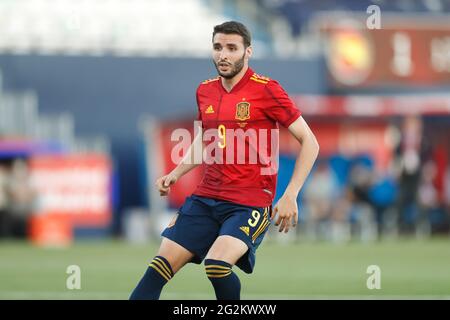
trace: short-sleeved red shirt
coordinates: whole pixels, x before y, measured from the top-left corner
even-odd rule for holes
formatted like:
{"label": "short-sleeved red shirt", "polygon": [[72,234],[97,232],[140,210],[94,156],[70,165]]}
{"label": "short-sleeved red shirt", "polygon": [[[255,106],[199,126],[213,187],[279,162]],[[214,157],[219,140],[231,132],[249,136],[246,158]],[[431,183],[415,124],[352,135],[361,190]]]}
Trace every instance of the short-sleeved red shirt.
{"label": "short-sleeved red shirt", "polygon": [[[194,192],[196,195],[229,201],[247,206],[266,207],[272,204],[275,194],[277,171],[273,171],[268,175],[268,166],[274,169],[271,138],[276,136],[272,130],[278,130],[278,123],[287,128],[292,123],[299,118],[301,114],[282,87],[274,80],[260,76],[249,68],[243,78],[228,92],[224,89],[220,77],[202,82],[197,89],[198,119],[202,121],[205,149],[214,150],[209,152],[217,161],[212,162],[211,158],[204,164],[205,168],[203,179]],[[214,138],[206,132],[217,134]]]}

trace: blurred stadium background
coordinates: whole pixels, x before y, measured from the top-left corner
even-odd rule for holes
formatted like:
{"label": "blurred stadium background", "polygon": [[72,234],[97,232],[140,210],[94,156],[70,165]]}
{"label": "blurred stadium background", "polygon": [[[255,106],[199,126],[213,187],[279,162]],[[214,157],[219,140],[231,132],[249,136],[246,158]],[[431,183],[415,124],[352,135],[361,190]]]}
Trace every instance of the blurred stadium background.
{"label": "blurred stadium background", "polygon": [[[238,271],[243,283],[243,299],[353,298],[450,298],[450,0],[345,1],[281,0],[0,0],[0,299],[127,299],[159,244],[159,233],[202,176],[198,168],[179,181],[166,200],[152,190],[154,179],[174,167],[170,161],[172,129],[183,127],[191,130],[196,111],[195,90],[199,82],[216,75],[210,56],[212,26],[228,20],[242,21],[252,30],[255,55],[250,64],[259,73],[278,80],[303,112],[321,144],[320,157],[299,198],[300,223],[296,230],[282,236],[272,228],[258,253],[255,273],[250,277]],[[213,299],[213,292],[200,266],[190,265],[169,283],[162,299]],[[292,172],[298,145],[282,130],[277,198],[282,194]],[[78,265],[81,269],[81,290],[66,289],[67,266]],[[381,267],[381,290],[369,290],[366,286],[368,265]],[[371,29],[379,12],[381,29]]]}

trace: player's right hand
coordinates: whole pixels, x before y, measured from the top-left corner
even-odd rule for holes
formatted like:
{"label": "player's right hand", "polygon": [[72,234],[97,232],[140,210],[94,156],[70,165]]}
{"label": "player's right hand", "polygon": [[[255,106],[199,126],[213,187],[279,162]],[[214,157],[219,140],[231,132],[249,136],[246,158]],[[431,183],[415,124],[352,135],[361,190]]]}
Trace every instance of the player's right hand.
{"label": "player's right hand", "polygon": [[178,179],[176,175],[172,174],[168,174],[157,179],[155,183],[155,185],[160,193],[160,196],[167,196],[170,191],[170,186],[174,184],[177,180]]}

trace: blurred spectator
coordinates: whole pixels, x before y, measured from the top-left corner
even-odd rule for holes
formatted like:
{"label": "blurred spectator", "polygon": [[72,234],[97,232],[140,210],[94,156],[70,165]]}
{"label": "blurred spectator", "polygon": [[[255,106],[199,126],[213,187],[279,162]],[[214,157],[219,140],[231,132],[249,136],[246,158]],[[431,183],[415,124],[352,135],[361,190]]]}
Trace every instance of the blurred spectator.
{"label": "blurred spectator", "polygon": [[312,173],[303,197],[305,202],[306,222],[306,231],[309,238],[312,239],[322,238],[326,237],[328,223],[333,205],[336,203],[339,193],[339,188],[337,180],[334,174],[330,169],[326,162],[319,162]]}
{"label": "blurred spectator", "polygon": [[351,230],[350,213],[352,209],[352,193],[350,189],[346,188],[343,192],[342,196],[337,199],[334,204],[331,211],[330,218],[330,225],[329,232],[330,240],[336,243],[340,243],[347,242],[351,239]]}
{"label": "blurred spectator", "polygon": [[377,225],[378,237],[382,236],[388,231],[396,228],[397,226],[396,216],[397,218],[396,212],[394,207],[398,192],[398,185],[393,176],[389,171],[376,172],[374,180],[369,192],[369,197],[374,208],[375,212],[375,217]]}
{"label": "blurred spectator", "polygon": [[8,220],[8,202],[7,187],[9,174],[8,169],[6,165],[0,163],[0,238],[7,236],[9,227]]}
{"label": "blurred spectator", "polygon": [[421,118],[417,116],[409,116],[404,119],[402,127],[401,140],[399,147],[397,160],[398,168],[399,193],[397,201],[397,221],[399,224],[400,231],[409,231],[413,226],[414,218],[417,214],[418,207],[417,200],[418,190],[420,181],[422,161],[423,156],[422,151],[422,143],[423,127]]}
{"label": "blurred spectator", "polygon": [[30,185],[27,163],[22,159],[17,159],[12,162],[10,169],[6,166],[0,167],[0,237],[6,237],[25,238],[27,234],[27,227],[28,219],[32,211],[35,195]]}
{"label": "blurred spectator", "polygon": [[370,192],[374,183],[374,174],[371,168],[367,164],[361,163],[356,163],[351,170],[350,177],[349,187],[347,195],[347,199],[351,202],[350,220],[353,226],[352,234],[357,234],[362,241],[373,241],[376,237],[376,229],[375,206],[370,196]]}
{"label": "blurred spectator", "polygon": [[447,164],[447,165],[444,183],[444,209],[446,213],[446,222],[448,223],[450,220],[450,163]]}
{"label": "blurred spectator", "polygon": [[15,216],[17,224],[16,234],[20,236],[26,236],[26,229],[27,221],[33,208],[35,194],[32,189],[30,184],[28,167],[26,162],[21,159],[16,159],[13,163],[11,171],[10,186],[9,186],[11,198],[10,205],[11,214]]}
{"label": "blurred spectator", "polygon": [[439,204],[438,193],[436,188],[433,182],[435,178],[436,174],[436,167],[433,161],[429,159],[423,167],[422,172],[420,183],[418,191],[418,205],[419,207],[418,218],[415,224],[416,228],[416,235],[419,237],[427,237],[431,235],[431,229],[430,216],[432,212],[439,209]]}

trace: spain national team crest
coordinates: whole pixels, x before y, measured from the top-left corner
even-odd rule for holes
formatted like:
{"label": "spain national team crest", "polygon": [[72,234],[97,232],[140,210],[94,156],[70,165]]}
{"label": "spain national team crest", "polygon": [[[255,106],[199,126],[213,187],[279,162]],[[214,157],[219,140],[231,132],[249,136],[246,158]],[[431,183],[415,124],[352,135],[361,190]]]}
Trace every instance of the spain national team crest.
{"label": "spain national team crest", "polygon": [[235,118],[241,121],[244,121],[250,119],[250,103],[246,102],[239,102],[236,106],[236,114]]}

